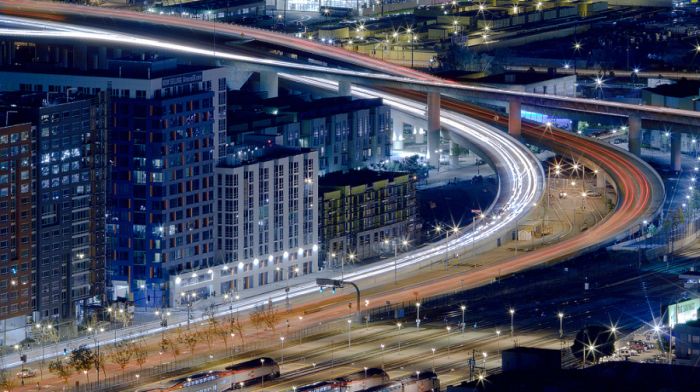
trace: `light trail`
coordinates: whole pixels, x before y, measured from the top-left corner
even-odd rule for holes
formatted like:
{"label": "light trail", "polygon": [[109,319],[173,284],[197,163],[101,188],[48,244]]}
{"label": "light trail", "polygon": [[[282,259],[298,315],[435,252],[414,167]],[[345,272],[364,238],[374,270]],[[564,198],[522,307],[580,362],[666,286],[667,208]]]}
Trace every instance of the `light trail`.
{"label": "light trail", "polygon": [[[575,98],[506,90],[493,88],[462,85],[436,77],[414,69],[393,64],[341,48],[262,29],[175,16],[100,7],[82,6],[52,2],[43,2],[12,0],[0,0],[0,13],[42,20],[59,20],[65,23],[68,18],[78,18],[81,24],[97,24],[94,19],[103,19],[113,22],[132,23],[137,21],[167,28],[178,28],[208,34],[212,33],[253,39],[265,43],[305,52],[336,61],[371,70],[382,75],[364,74],[360,77],[370,80],[400,83],[417,88],[437,90],[450,94],[487,95],[492,99],[503,99],[520,98],[543,105],[560,105],[568,110],[580,110],[618,116],[631,113],[642,114],[661,121],[676,119],[695,125],[700,118],[700,112],[678,109],[579,98]],[[330,69],[326,74],[348,75],[339,70]],[[312,65],[303,65],[303,69],[313,70]],[[296,66],[287,69],[300,69]]]}
{"label": "light trail", "polygon": [[[422,263],[442,260],[444,254],[468,247],[480,248],[479,243],[496,235],[503,235],[519,218],[527,213],[527,209],[540,198],[544,187],[544,174],[539,162],[529,150],[514,139],[501,131],[457,113],[441,111],[441,121],[444,126],[461,135],[495,155],[507,170],[498,172],[509,177],[502,178],[499,184],[506,183],[511,187],[501,196],[505,201],[494,207],[500,212],[492,220],[478,224],[478,230],[462,230],[460,235],[447,241],[438,242],[435,247],[406,253],[396,260],[392,259],[345,273],[343,277],[345,281],[357,281],[391,272],[396,268],[406,268]],[[292,64],[275,60],[267,60],[218,51],[201,49],[190,46],[114,33],[81,30],[77,31],[63,26],[54,30],[26,30],[21,33],[16,30],[0,29],[0,36],[6,33],[23,34],[27,37],[43,37],[91,40],[132,45],[154,47],[187,53],[236,61],[245,61],[273,65]],[[289,292],[282,288],[237,301],[235,311],[246,311],[269,302],[277,303],[317,292],[318,288],[313,282],[289,287]],[[366,97],[383,97],[393,108],[419,117],[425,115],[425,104],[408,99],[354,86],[355,95]],[[299,77],[303,82],[326,88],[337,88],[337,83],[326,80]],[[147,329],[142,324],[137,332],[129,335],[131,339],[162,332],[162,327]],[[216,317],[231,314],[234,309],[217,312]],[[167,329],[185,325],[186,321],[170,324]],[[114,339],[100,339],[101,344],[113,343]],[[3,367],[18,366],[19,362],[8,362]],[[298,69],[310,69],[307,65],[293,64]],[[325,72],[331,68],[314,66],[317,70]],[[194,323],[204,321],[205,316],[190,321]],[[45,22],[41,25],[50,28],[56,24]],[[349,74],[367,74],[354,71],[342,71]],[[27,26],[26,21],[20,21],[18,25]],[[340,280],[341,275],[332,277]],[[86,346],[94,346],[89,341]],[[294,74],[286,77],[295,78]]]}

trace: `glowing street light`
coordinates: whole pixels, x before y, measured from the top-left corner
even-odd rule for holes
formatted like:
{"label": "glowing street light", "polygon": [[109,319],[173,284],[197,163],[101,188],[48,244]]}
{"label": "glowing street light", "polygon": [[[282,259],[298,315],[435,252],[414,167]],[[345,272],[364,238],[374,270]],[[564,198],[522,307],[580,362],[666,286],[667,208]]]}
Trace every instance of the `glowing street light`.
{"label": "glowing street light", "polygon": [[509,309],[510,319],[510,332],[512,338],[514,335],[514,317],[515,309],[511,308]]}
{"label": "glowing street light", "polygon": [[559,334],[561,340],[563,337],[563,322],[564,314],[561,312],[559,312],[557,316],[558,316],[559,322]]}

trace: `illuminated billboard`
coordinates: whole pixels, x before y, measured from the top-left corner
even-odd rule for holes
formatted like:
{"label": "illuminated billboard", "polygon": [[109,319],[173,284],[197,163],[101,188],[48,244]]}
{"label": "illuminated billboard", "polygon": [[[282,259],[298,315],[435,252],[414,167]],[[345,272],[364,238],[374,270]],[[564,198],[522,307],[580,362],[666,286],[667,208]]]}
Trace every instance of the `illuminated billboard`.
{"label": "illuminated billboard", "polygon": [[672,304],[668,306],[668,311],[667,311],[669,323],[672,327],[678,324],[684,324],[689,321],[694,321],[698,319],[698,308],[700,308],[700,298],[696,298]]}

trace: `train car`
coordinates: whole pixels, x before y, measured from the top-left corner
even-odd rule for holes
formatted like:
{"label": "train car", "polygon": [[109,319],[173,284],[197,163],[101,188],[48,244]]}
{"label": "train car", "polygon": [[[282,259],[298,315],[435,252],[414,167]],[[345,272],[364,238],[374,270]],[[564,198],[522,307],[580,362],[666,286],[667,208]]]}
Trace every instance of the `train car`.
{"label": "train car", "polygon": [[440,391],[440,382],[437,374],[431,371],[426,371],[400,380],[403,386],[403,392],[435,392]]}
{"label": "train car", "polygon": [[332,380],[328,381],[323,381],[298,387],[294,390],[297,392],[339,392],[339,386],[336,381]]}
{"label": "train car", "polygon": [[366,370],[361,371],[331,380],[310,384],[295,388],[296,392],[353,392],[364,391],[371,388],[383,385],[389,382],[389,377],[382,369],[374,368],[369,368]]}
{"label": "train car", "polygon": [[336,381],[341,388],[340,391],[345,392],[354,392],[363,391],[373,387],[384,385],[390,381],[390,378],[384,370],[377,368],[368,368],[367,370],[359,371],[343,377],[336,379]]}
{"label": "train car", "polygon": [[186,377],[171,380],[163,382],[152,388],[144,390],[144,392],[169,392],[173,391],[188,392],[210,392],[223,391],[231,388],[231,381],[228,372],[220,371],[211,371],[191,375]]}
{"label": "train car", "polygon": [[276,361],[268,357],[263,357],[228,366],[224,369],[228,373],[234,388],[239,388],[243,386],[258,383],[262,381],[276,378],[280,376],[280,368]]}
{"label": "train car", "polygon": [[373,387],[366,390],[363,392],[436,392],[440,391],[440,383],[437,375],[433,372],[427,371],[408,377],[379,386]]}

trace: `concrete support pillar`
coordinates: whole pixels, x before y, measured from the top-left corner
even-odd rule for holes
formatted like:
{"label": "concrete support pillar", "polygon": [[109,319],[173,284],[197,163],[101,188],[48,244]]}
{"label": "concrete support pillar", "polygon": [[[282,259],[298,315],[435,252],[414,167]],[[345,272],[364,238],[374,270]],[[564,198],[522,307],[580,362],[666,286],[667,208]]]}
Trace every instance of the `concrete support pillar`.
{"label": "concrete support pillar", "polygon": [[508,134],[518,139],[521,135],[521,101],[518,99],[512,99],[509,101],[508,120]]}
{"label": "concrete support pillar", "polygon": [[348,81],[339,81],[338,84],[338,92],[340,96],[351,96],[351,83]]}
{"label": "concrete support pillar", "polygon": [[3,41],[3,64],[10,65],[14,64],[15,50],[15,45],[13,41]]}
{"label": "concrete support pillar", "polygon": [[64,68],[68,68],[69,66],[69,49],[64,47],[64,48],[61,49],[61,64]]}
{"label": "concrete support pillar", "polygon": [[266,92],[266,98],[273,98],[278,97],[278,88],[279,80],[277,72],[260,72],[260,90]]}
{"label": "concrete support pillar", "polygon": [[61,64],[61,48],[56,46],[52,46],[51,49],[53,53],[54,59],[53,58],[53,63],[57,65]]}
{"label": "concrete support pillar", "polygon": [[630,115],[628,121],[628,134],[629,152],[638,157],[641,157],[641,133],[642,125],[641,118],[637,115]]}
{"label": "concrete support pillar", "polygon": [[107,69],[108,65],[107,64],[107,47],[102,46],[98,48],[98,66],[96,66],[100,69]]}
{"label": "concrete support pillar", "polygon": [[113,56],[112,56],[114,59],[118,59],[122,57],[123,56],[122,49],[120,48],[113,48],[112,50]]}
{"label": "concrete support pillar", "polygon": [[596,188],[601,189],[605,189],[606,185],[606,173],[599,169],[595,169],[597,170],[596,177]]}
{"label": "concrete support pillar", "polygon": [[428,163],[435,168],[439,168],[440,150],[440,92],[429,92],[427,95],[427,121],[428,125],[427,132],[427,137],[428,141],[427,146],[427,153]]}
{"label": "concrete support pillar", "polygon": [[99,69],[99,57],[96,53],[91,56],[91,69]]}
{"label": "concrete support pillar", "polygon": [[42,63],[49,63],[50,61],[50,48],[48,45],[42,44],[36,44],[36,56],[39,62]]}
{"label": "concrete support pillar", "polygon": [[393,142],[392,149],[395,150],[402,150],[404,146],[403,126],[403,122],[394,120],[392,124],[392,144]]}
{"label": "concrete support pillar", "polygon": [[453,166],[457,166],[459,162],[459,155],[457,155],[455,150],[458,146],[457,143],[452,140],[450,140],[449,145],[449,149],[450,165]]}
{"label": "concrete support pillar", "polygon": [[85,45],[77,44],[73,46],[73,66],[80,70],[88,70],[88,65],[87,46]]}
{"label": "concrete support pillar", "polygon": [[671,153],[670,162],[672,170],[677,172],[681,170],[681,138],[682,134],[678,132],[671,132]]}

